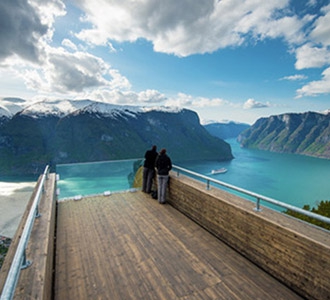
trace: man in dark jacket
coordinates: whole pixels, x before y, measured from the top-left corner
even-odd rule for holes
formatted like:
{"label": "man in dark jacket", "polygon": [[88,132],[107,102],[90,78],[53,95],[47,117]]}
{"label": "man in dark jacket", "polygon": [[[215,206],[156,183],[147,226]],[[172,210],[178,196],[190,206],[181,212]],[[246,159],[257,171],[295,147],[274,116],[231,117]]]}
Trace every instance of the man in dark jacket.
{"label": "man in dark jacket", "polygon": [[155,161],[157,157],[157,147],[154,145],[151,150],[146,151],[143,172],[143,182],[142,191],[147,193],[151,193],[151,191],[153,179],[155,175]]}
{"label": "man in dark jacket", "polygon": [[169,172],[172,168],[172,164],[171,160],[168,155],[167,157],[166,151],[167,150],[163,148],[158,156],[156,160],[156,165],[158,176],[158,199],[159,203],[164,204],[166,201],[166,190],[169,176]]}

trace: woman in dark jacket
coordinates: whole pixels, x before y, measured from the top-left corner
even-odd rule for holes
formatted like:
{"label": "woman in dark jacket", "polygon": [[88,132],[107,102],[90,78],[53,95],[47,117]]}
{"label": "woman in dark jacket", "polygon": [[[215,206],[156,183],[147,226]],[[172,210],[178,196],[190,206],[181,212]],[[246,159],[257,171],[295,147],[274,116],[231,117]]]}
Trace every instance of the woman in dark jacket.
{"label": "woman in dark jacket", "polygon": [[156,160],[156,165],[158,177],[158,200],[160,204],[164,204],[166,201],[166,190],[169,176],[169,172],[172,168],[172,164],[171,160],[168,155],[167,157],[166,151],[167,150],[163,148],[160,152]]}

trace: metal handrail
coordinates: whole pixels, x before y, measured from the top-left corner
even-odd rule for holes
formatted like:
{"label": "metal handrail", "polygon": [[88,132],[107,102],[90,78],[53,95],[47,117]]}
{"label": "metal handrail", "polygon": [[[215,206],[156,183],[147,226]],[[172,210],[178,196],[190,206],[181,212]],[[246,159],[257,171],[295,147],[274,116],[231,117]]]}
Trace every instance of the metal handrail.
{"label": "metal handrail", "polygon": [[282,207],[290,210],[296,212],[323,222],[330,224],[330,218],[308,211],[280,201],[274,199],[239,187],[226,183],[192,171],[183,168],[175,165],[173,165],[173,169],[177,170],[177,175],[179,177],[180,171],[194,176],[198,178],[206,180],[206,188],[209,189],[210,187],[210,182],[212,182],[219,185],[252,197],[256,198],[256,204],[255,211],[261,211],[260,206],[260,201],[264,201],[280,207]]}
{"label": "metal handrail", "polygon": [[48,179],[49,167],[48,164],[45,169],[43,174],[35,196],[30,210],[18,245],[15,254],[3,288],[0,300],[8,300],[13,298],[15,290],[21,269],[28,267],[32,262],[26,260],[26,249],[30,236],[34,222],[35,218],[40,216],[38,208],[42,193],[43,193],[45,180]]}

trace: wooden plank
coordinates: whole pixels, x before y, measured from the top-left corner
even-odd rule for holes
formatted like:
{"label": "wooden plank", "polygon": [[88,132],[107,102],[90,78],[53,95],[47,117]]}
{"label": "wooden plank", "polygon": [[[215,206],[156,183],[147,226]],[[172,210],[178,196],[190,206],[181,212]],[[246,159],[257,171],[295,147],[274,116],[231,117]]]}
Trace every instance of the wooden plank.
{"label": "wooden plank", "polygon": [[208,299],[301,299],[297,295],[255,266],[219,240],[169,205],[159,205],[158,202],[141,192],[132,193],[114,194],[108,197],[92,197],[77,201],[59,202],[58,207],[56,256],[55,281],[55,299]]}

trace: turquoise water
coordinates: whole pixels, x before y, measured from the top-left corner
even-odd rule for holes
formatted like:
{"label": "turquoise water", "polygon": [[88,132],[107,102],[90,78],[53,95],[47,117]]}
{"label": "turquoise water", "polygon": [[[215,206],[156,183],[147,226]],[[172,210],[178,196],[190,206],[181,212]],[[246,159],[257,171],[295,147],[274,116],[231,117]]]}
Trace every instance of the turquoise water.
{"label": "turquoise water", "polygon": [[[330,200],[330,160],[316,158],[292,154],[282,154],[265,151],[240,148],[239,144],[234,140],[227,140],[231,144],[233,155],[236,158],[229,162],[202,161],[191,163],[182,163],[180,166],[211,177],[219,180],[248,190],[298,207],[302,207],[306,204],[316,206],[322,200]],[[211,170],[220,168],[224,167],[228,169],[227,173],[215,175],[210,175]]]}
{"label": "turquoise water", "polygon": [[[234,140],[227,140],[231,145],[235,159],[229,162],[205,161],[186,162],[182,163],[174,161],[174,164],[210,177],[248,190],[301,208],[306,204],[315,207],[322,200],[330,200],[330,160],[321,159],[293,154],[283,154],[240,148],[238,143]],[[131,188],[135,172],[141,164],[141,159],[130,160],[85,164],[57,165],[56,170],[60,177],[58,184],[60,193],[59,198],[64,198],[83,195],[99,194],[108,191],[126,190]],[[210,175],[211,169],[218,169],[222,167],[228,168],[228,172],[224,174]],[[0,177],[0,181],[14,181],[18,183],[26,180],[26,178],[11,180]]]}

